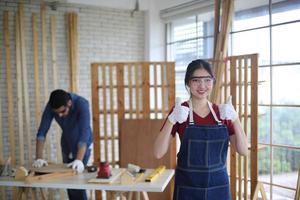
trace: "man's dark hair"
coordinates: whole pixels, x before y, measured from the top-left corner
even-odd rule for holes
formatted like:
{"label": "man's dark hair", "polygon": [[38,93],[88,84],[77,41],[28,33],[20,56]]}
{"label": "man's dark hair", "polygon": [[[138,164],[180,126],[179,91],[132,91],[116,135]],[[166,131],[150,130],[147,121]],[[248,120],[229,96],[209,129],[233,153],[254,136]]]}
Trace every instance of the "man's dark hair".
{"label": "man's dark hair", "polygon": [[50,95],[48,104],[49,104],[52,109],[57,109],[62,106],[66,106],[68,102],[71,98],[69,93],[63,90],[59,89],[52,91]]}

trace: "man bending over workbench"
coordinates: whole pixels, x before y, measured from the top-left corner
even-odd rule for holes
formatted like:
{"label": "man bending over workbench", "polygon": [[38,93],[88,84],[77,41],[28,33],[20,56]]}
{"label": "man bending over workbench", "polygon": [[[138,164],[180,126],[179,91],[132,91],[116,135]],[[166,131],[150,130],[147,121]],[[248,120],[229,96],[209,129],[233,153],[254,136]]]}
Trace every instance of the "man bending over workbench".
{"label": "man bending over workbench", "polygon": [[[92,143],[92,133],[90,125],[90,117],[89,104],[87,100],[81,96],[58,89],[53,91],[51,94],[42,116],[41,122],[38,130],[36,142],[36,159],[32,166],[38,168],[49,164],[47,162],[43,157],[43,150],[47,133],[54,118],[62,129],[61,144],[63,163],[68,163],[68,166],[71,167],[79,173],[84,172],[84,167],[87,163],[90,156],[90,147]],[[80,190],[68,189],[68,195],[70,200],[80,199],[85,200],[87,199],[85,190]]]}

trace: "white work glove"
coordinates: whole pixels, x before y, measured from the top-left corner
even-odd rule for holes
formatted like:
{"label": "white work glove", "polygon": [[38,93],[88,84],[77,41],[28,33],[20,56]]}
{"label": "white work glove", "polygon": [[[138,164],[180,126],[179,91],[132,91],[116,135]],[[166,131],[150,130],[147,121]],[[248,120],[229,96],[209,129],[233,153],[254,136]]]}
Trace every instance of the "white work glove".
{"label": "white work glove", "polygon": [[229,96],[227,100],[226,104],[220,104],[219,106],[220,118],[223,120],[227,120],[236,121],[234,120],[238,119],[238,114],[235,110],[232,104],[232,96]]}
{"label": "white work glove", "polygon": [[71,168],[79,173],[82,173],[84,170],[84,165],[82,161],[77,159],[72,162],[68,164],[67,163],[67,167],[73,167]]}
{"label": "white work glove", "polygon": [[185,106],[182,106],[181,104],[181,100],[180,98],[176,98],[175,106],[172,112],[168,117],[169,121],[174,125],[176,122],[181,123],[185,122],[187,120],[189,113],[189,108]]}
{"label": "white work glove", "polygon": [[34,168],[40,168],[44,166],[47,166],[48,164],[46,160],[42,159],[38,159],[34,161],[32,165]]}

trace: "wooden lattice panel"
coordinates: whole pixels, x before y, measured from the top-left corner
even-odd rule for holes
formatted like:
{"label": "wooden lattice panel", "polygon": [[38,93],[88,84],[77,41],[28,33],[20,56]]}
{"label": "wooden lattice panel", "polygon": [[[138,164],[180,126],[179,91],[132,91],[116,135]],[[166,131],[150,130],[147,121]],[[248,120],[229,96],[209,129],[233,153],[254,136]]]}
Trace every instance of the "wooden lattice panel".
{"label": "wooden lattice panel", "polygon": [[92,83],[92,97],[93,119],[94,145],[94,162],[105,161],[109,162],[114,166],[119,164],[119,129],[122,119],[161,119],[165,117],[174,104],[175,96],[175,62],[131,62],[129,63],[93,63],[91,67]]}

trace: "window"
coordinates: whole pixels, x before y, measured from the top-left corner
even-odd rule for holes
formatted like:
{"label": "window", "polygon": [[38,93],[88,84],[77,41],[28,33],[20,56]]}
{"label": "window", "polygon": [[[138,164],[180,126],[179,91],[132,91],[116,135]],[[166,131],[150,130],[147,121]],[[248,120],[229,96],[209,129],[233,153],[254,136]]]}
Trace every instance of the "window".
{"label": "window", "polygon": [[176,95],[184,98],[188,98],[188,94],[185,89],[184,82],[185,71],[188,64],[193,60],[199,58],[208,58],[212,57],[213,53],[213,18],[212,13],[206,13],[206,14],[194,16],[176,20],[169,24],[169,30],[170,36],[167,43],[168,52],[168,59],[176,62]]}

